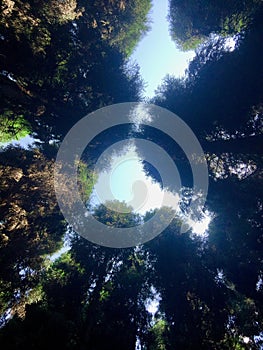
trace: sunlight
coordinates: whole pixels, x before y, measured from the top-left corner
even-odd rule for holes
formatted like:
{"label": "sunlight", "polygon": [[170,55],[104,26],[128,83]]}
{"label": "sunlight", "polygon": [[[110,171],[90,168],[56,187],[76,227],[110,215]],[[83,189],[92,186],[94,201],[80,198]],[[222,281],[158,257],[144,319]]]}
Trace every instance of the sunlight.
{"label": "sunlight", "polygon": [[192,232],[197,235],[201,235],[201,236],[206,234],[210,223],[212,219],[212,215],[210,214],[206,211],[204,214],[204,217],[199,221],[195,221],[191,219],[188,219],[187,222],[192,229]]}
{"label": "sunlight", "polygon": [[152,296],[153,297],[149,298],[145,301],[145,305],[146,309],[152,316],[152,320],[153,320],[156,313],[159,309],[161,298],[160,292],[159,294],[154,286],[151,286],[150,291],[151,289]]}
{"label": "sunlight", "polygon": [[226,38],[225,42],[225,46],[224,47],[227,51],[231,52],[235,50],[237,44],[238,36],[232,36],[234,37],[230,37]]}

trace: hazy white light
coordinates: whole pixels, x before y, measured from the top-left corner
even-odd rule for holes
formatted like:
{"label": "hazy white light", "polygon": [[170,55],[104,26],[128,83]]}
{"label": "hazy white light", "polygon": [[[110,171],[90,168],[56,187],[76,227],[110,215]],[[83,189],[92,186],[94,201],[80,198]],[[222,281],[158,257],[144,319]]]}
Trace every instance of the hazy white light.
{"label": "hazy white light", "polygon": [[158,311],[161,299],[160,293],[158,293],[156,289],[152,286],[151,287],[151,291],[153,294],[153,298],[148,298],[145,303],[146,310],[154,317],[154,316],[156,313]]}
{"label": "hazy white light", "polygon": [[245,335],[242,339],[245,344],[248,344],[250,342],[250,338],[246,336]]}
{"label": "hazy white light", "polygon": [[235,50],[236,44],[236,38],[234,37],[230,37],[225,40],[225,44],[224,46],[226,50],[231,52]]}
{"label": "hazy white light", "polygon": [[[165,197],[165,204],[166,206],[176,210],[178,207],[179,195],[162,189],[159,183],[155,182],[149,177],[147,177],[144,171],[142,161],[138,156],[134,147],[131,147],[126,153],[118,157],[114,157],[112,160],[110,169],[99,174],[99,177],[94,189],[92,196],[94,204],[103,203],[114,198],[115,200],[123,201],[134,208],[134,212],[138,213],[142,215],[154,209],[159,209],[162,207]],[[109,191],[105,191],[105,183],[109,183],[110,187]],[[139,184],[137,187],[133,186]]]}
{"label": "hazy white light", "polygon": [[203,219],[199,221],[195,221],[191,219],[188,219],[187,222],[192,229],[192,232],[195,234],[200,235],[204,235],[208,229],[210,223],[212,219],[211,214],[210,216],[208,212],[207,211],[204,215]]}

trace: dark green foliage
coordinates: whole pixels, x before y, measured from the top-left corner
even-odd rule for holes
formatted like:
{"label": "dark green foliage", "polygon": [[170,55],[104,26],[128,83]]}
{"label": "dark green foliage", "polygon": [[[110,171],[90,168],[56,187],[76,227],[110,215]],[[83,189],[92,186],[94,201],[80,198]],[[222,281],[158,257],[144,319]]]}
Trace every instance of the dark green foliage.
{"label": "dark green foliage", "polygon": [[231,0],[226,2],[219,0],[169,0],[169,11],[170,31],[172,37],[180,48],[184,50],[194,49],[213,33],[219,34],[225,36],[230,36],[244,31],[251,23],[256,15],[256,13],[262,4],[261,0],[247,0],[243,1],[235,0]]}
{"label": "dark green foliage", "polygon": [[239,42],[237,49],[232,52],[224,49],[225,41],[221,39],[212,39],[198,51],[196,56],[190,64],[186,78],[182,80],[168,77],[160,88],[154,102],[177,113],[193,130],[198,136],[205,151],[218,154],[224,152],[243,153],[260,153],[260,136],[249,137],[252,135],[258,135],[260,130],[260,121],[262,117],[261,109],[262,101],[262,89],[263,59],[262,34],[263,30],[262,22],[259,18]]}
{"label": "dark green foliage", "polygon": [[[150,29],[148,14],[151,8],[151,0],[124,0],[120,1],[98,0],[92,0],[88,7],[91,10],[92,26],[99,29],[102,38],[110,43],[110,45],[115,47],[126,56],[130,56],[139,41]],[[85,1],[82,1],[82,2],[85,7]]]}
{"label": "dark green foliage", "polygon": [[[191,253],[190,246],[186,248],[179,246],[180,240],[171,247],[171,238],[168,245],[164,244],[163,265],[161,256],[156,257],[157,268],[163,268],[155,274],[161,277],[159,282],[163,298],[161,306],[170,327],[167,348],[238,349],[260,348],[253,339],[255,334],[259,334],[262,328],[262,288],[256,289],[262,269],[262,194],[260,189],[262,185],[262,71],[262,21],[260,15],[239,41],[236,49],[232,53],[225,49],[225,40],[221,38],[211,38],[197,53],[190,65],[185,80],[168,77],[160,88],[154,102],[173,111],[186,121],[198,137],[206,153],[210,169],[210,183],[207,207],[216,215],[209,229],[209,238],[199,252]],[[176,251],[187,252],[188,269],[181,265],[179,273],[176,266],[183,263],[183,257],[178,258],[172,254]],[[249,344],[245,344],[241,339],[245,333],[250,339]],[[160,142],[167,147],[169,141],[165,138]],[[158,245],[155,254],[159,254],[161,249]],[[176,149],[170,145],[170,152]],[[168,248],[172,250],[170,256]],[[191,260],[194,255],[195,262]]]}

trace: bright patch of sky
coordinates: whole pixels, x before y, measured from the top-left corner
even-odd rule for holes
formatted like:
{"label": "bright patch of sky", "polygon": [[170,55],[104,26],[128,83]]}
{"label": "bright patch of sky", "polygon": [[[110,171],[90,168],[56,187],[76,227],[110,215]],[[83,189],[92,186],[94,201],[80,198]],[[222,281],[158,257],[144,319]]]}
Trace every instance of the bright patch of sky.
{"label": "bright patch of sky", "polygon": [[176,209],[178,205],[179,196],[168,191],[162,189],[158,183],[154,182],[151,178],[146,176],[143,168],[143,164],[136,151],[135,147],[131,147],[120,156],[116,157],[113,156],[110,162],[110,168],[100,173],[92,195],[92,204],[100,203],[104,203],[107,201],[117,200],[121,202],[123,201],[134,209],[134,212],[144,215],[148,211],[161,208],[165,195],[165,201],[171,208]]}
{"label": "bright patch of sky", "polygon": [[35,139],[28,135],[19,140],[15,140],[10,142],[2,143],[0,141],[0,147],[4,147],[3,148],[9,145],[13,145],[14,146],[18,145],[23,148],[27,148],[34,143]]}
{"label": "bright patch of sky", "polygon": [[187,68],[190,61],[195,55],[194,51],[184,52],[180,51],[172,40],[169,33],[169,24],[167,19],[168,11],[168,0],[153,0],[153,6],[150,14],[151,24],[151,30],[141,41],[131,57],[131,59],[136,61],[139,65],[141,69],[141,74],[144,80],[147,84],[145,91],[145,96],[150,98],[154,96],[154,92],[161,83],[164,77],[168,74],[178,77],[183,76],[186,68]]}
{"label": "bright patch of sky", "polygon": [[148,298],[145,303],[146,309],[152,316],[152,320],[153,320],[156,313],[159,309],[160,302],[161,300],[161,296],[153,286],[151,286],[151,292],[153,296],[151,297],[153,298]]}
{"label": "bright patch of sky", "polygon": [[188,218],[187,222],[192,229],[192,232],[197,235],[203,235],[207,233],[209,225],[212,219],[211,213],[210,213],[207,211],[203,213],[203,216],[201,220],[199,221],[195,221],[191,219]]}
{"label": "bright patch of sky", "polygon": [[[109,201],[117,200],[123,202],[132,207],[134,212],[143,215],[148,211],[156,209],[161,209],[165,200],[165,206],[169,207],[175,211],[178,215],[181,215],[179,204],[180,197],[178,193],[173,193],[165,189],[162,189],[160,184],[154,181],[145,174],[142,161],[139,157],[134,146],[130,146],[119,156],[113,155],[109,162],[110,166],[106,169],[100,172],[92,193],[90,203],[93,206],[107,203],[107,208],[114,210],[114,204],[111,208]],[[185,219],[187,223],[192,229],[193,234],[203,235],[207,232],[209,224],[212,218],[209,212],[205,212],[201,221],[197,221],[187,218]]]}

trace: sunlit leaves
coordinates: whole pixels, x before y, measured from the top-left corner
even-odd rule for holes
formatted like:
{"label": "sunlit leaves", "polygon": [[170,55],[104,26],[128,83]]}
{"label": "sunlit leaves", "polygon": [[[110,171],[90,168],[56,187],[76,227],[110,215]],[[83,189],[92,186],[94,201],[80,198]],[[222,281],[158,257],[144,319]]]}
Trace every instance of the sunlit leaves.
{"label": "sunlit leaves", "polygon": [[20,286],[22,286],[21,294],[25,293],[27,289],[35,285],[34,281],[43,262],[43,255],[49,253],[53,252],[61,246],[61,240],[65,230],[63,219],[59,211],[53,187],[53,163],[49,161],[38,151],[27,151],[17,148],[10,148],[1,154],[1,162],[0,166],[1,180],[1,194],[2,200],[0,208],[1,221],[0,234],[1,265],[3,266],[1,273],[1,277],[7,284],[10,283],[10,290],[11,294]]}
{"label": "sunlit leaves", "polygon": [[29,124],[25,119],[23,115],[14,115],[11,111],[5,110],[0,117],[0,143],[4,143],[9,142],[14,140],[18,140],[28,135],[31,130],[31,128]]}

